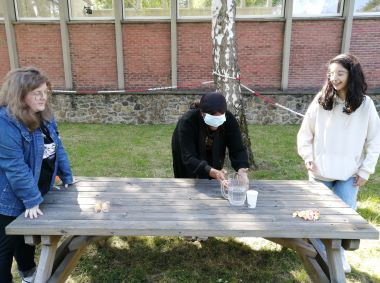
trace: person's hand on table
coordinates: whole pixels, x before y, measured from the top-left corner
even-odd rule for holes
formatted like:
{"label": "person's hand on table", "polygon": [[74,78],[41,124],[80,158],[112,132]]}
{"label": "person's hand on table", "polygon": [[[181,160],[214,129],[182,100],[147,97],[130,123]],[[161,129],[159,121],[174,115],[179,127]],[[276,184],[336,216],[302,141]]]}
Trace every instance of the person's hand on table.
{"label": "person's hand on table", "polygon": [[224,179],[225,181],[225,173],[221,170],[216,170],[218,169],[211,168],[210,173],[209,171],[209,176],[214,179],[219,180],[221,183]]}
{"label": "person's hand on table", "polygon": [[249,168],[241,168],[238,170],[238,174],[242,179],[242,180],[248,183],[249,183],[248,172]]}
{"label": "person's hand on table", "polygon": [[60,188],[62,187],[66,189],[67,188],[73,184],[74,183],[68,184],[63,184],[63,183],[59,185],[55,185],[52,187],[58,190],[62,189]]}
{"label": "person's hand on table", "polygon": [[71,183],[64,183],[62,180],[62,186],[65,188],[67,188],[73,185],[77,182],[79,181],[74,179],[73,180]]}
{"label": "person's hand on table", "polygon": [[25,218],[29,217],[30,219],[37,218],[38,218],[39,215],[43,215],[42,211],[39,209],[39,205],[37,205],[29,209],[26,209],[25,214]]}

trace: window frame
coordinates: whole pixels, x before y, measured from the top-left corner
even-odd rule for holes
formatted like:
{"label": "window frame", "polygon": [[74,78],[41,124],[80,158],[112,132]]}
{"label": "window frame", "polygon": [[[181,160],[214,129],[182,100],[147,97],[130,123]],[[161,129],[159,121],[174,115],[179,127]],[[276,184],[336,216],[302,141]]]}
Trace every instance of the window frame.
{"label": "window frame", "polygon": [[[314,14],[300,15],[294,14],[294,3],[293,5],[292,18],[298,19],[313,18],[336,18],[343,17],[345,2],[346,0],[340,0],[342,1],[341,3],[340,12],[338,13],[330,13],[318,14]],[[286,1],[288,0],[284,0]]]}
{"label": "window frame", "polygon": [[[123,21],[145,21],[160,20],[158,21],[167,20],[171,20],[171,7],[173,0],[169,0],[169,15],[167,16],[132,16],[134,17],[128,16],[127,18],[126,13],[125,2],[126,1],[122,0],[122,17]],[[159,8],[150,8],[151,10],[156,9],[161,9]],[[130,9],[134,9],[132,8],[127,8]]]}
{"label": "window frame", "polygon": [[282,6],[281,11],[279,15],[268,14],[262,15],[238,15],[236,12],[236,19],[252,19],[256,20],[259,19],[283,19],[285,16],[285,11],[286,1],[289,1],[287,0],[282,0]]}
{"label": "window frame", "polygon": [[380,17],[380,12],[355,12],[354,10],[353,16],[356,17],[360,18],[371,17]]}
{"label": "window frame", "polygon": [[[4,21],[5,18],[4,13],[5,15],[5,11],[2,11],[3,13],[2,17],[0,14],[0,21]],[[0,4],[0,7],[3,8],[3,5]]]}
{"label": "window frame", "polygon": [[[56,17],[20,17],[19,13],[18,4],[18,0],[13,0],[14,7],[15,11],[16,21],[30,21],[41,22],[58,21],[60,20],[60,16]],[[59,0],[61,1],[63,0]]]}
{"label": "window frame", "polygon": [[[285,2],[288,0],[282,0],[282,6],[281,11],[279,15],[268,14],[262,15],[238,15],[236,12],[236,20],[259,20],[264,19],[262,20],[275,19],[273,20],[283,19],[285,14]],[[199,21],[206,20],[212,20],[212,7],[210,7],[210,16],[181,16],[180,11],[180,6],[178,2],[180,0],[174,0],[176,1],[177,15],[177,20],[188,21],[194,20],[195,21],[201,20]]]}
{"label": "window frame", "polygon": [[364,18],[365,17],[379,17],[380,15],[380,11],[376,12],[355,12],[355,5],[354,7],[353,16],[356,17]]}
{"label": "window frame", "polygon": [[[114,4],[112,10],[113,11],[112,16],[98,17],[100,16],[92,16],[88,17],[84,16],[76,17],[78,16],[73,16],[72,10],[72,6],[71,1],[74,1],[72,0],[59,0],[62,1],[66,1],[68,2],[69,18],[72,21],[106,21],[115,20]],[[111,0],[114,1],[116,1],[115,0]],[[116,0],[117,1],[119,0]]]}
{"label": "window frame", "polygon": [[[177,18],[177,20],[186,20],[184,21],[192,20],[196,21],[201,20],[199,21],[205,20],[207,21],[212,20],[212,5],[210,8],[210,15],[208,16],[181,16],[180,14],[180,10],[179,0],[174,0],[176,4]],[[182,8],[181,9],[185,9],[183,8]],[[188,0],[190,1],[192,0]]]}

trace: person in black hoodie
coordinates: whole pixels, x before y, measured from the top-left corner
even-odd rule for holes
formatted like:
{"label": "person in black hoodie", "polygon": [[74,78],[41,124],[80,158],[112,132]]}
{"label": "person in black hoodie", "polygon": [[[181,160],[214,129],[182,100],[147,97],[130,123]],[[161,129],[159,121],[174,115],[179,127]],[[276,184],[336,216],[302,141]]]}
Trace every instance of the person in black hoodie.
{"label": "person in black hoodie", "polygon": [[242,141],[239,125],[232,113],[228,111],[226,101],[224,96],[216,92],[204,94],[199,103],[195,105],[194,109],[191,109],[180,118],[173,133],[172,140],[172,153],[174,174],[175,178],[185,178],[216,179],[220,181],[225,180],[225,174],[223,170],[224,161],[227,147],[232,167],[241,174],[247,174],[249,164],[247,150]]}

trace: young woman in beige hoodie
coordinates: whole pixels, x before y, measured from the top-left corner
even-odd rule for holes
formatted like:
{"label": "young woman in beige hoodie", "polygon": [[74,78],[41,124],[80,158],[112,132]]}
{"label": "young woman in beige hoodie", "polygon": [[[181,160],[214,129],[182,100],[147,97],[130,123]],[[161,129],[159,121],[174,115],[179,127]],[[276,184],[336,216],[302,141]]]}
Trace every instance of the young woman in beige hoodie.
{"label": "young woman in beige hoodie", "polygon": [[[309,173],[310,179],[322,182],[352,208],[356,210],[356,202],[359,189],[368,179],[370,174],[374,173],[380,150],[380,120],[372,99],[366,95],[367,85],[360,63],[355,56],[348,54],[341,54],[332,59],[329,63],[326,83],[310,105],[306,113],[297,137],[298,153],[304,160]],[[349,265],[345,262],[345,270],[349,271]]]}
{"label": "young woman in beige hoodie", "polygon": [[349,54],[341,54],[331,60],[328,69],[328,78],[322,89],[316,96],[307,111],[298,134],[297,142],[299,154],[304,160],[311,178],[324,183],[329,187],[350,206],[355,209],[357,193],[360,186],[364,185],[374,171],[380,151],[380,120],[372,99],[365,95],[367,87],[362,69],[356,57]]}

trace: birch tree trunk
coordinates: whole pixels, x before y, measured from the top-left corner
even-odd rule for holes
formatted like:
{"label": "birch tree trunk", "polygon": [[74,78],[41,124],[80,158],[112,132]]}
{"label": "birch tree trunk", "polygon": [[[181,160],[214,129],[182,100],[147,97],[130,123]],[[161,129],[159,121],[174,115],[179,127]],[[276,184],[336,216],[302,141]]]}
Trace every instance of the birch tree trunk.
{"label": "birch tree trunk", "polygon": [[233,0],[212,0],[212,32],[213,54],[214,80],[217,91],[223,94],[226,98],[228,108],[233,114],[238,121],[240,128],[244,145],[247,147],[249,160],[252,168],[256,168],[252,151],[250,138],[249,138],[247,122],[245,112],[245,104],[241,94],[240,83],[240,71],[238,63],[238,59],[236,39],[235,23],[236,9],[236,2]]}

